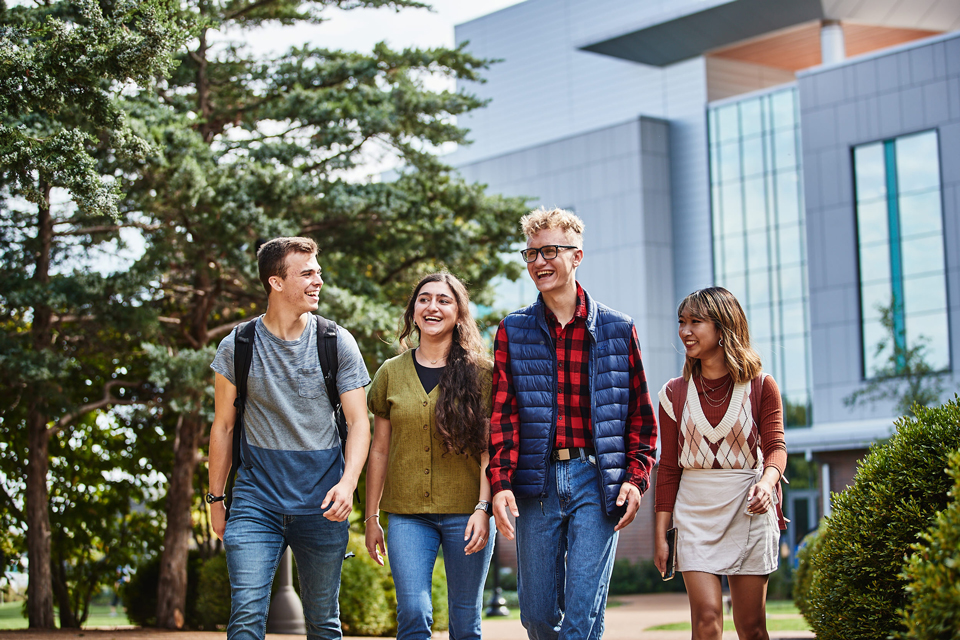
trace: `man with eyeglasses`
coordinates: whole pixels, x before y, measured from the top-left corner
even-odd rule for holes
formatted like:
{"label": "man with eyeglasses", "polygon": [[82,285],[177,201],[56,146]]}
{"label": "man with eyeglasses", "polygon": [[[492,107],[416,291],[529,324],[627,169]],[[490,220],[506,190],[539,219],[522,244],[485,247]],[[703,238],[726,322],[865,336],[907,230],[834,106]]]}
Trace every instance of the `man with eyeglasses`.
{"label": "man with eyeglasses", "polygon": [[585,255],[582,246],[583,222],[569,211],[537,209],[520,219],[527,243],[521,254],[540,293],[536,303],[508,315],[500,324],[495,341],[489,475],[494,496],[493,509],[498,531],[511,541],[516,536],[521,618],[530,639],[598,638],[602,635],[605,604],[619,532],[634,520],[655,459],[657,427],[641,359],[638,337],[632,319],[592,299],[576,280],[576,270]]}

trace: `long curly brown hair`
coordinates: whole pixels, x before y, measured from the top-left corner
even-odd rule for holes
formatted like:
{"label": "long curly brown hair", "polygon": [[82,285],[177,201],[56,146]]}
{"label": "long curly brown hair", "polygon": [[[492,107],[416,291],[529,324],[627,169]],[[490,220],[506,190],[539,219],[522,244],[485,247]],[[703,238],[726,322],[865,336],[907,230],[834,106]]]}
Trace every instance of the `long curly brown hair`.
{"label": "long curly brown hair", "polygon": [[482,374],[493,365],[478,327],[470,312],[468,293],[463,283],[450,273],[433,273],[422,278],[412,292],[400,324],[398,339],[403,351],[415,347],[409,340],[415,333],[419,344],[419,329],[413,320],[416,301],[423,286],[432,282],[443,282],[450,288],[458,308],[458,316],[444,370],[439,381],[439,395],[436,407],[436,421],[439,437],[447,452],[457,455],[465,453],[478,456],[488,448],[489,416],[483,396]]}

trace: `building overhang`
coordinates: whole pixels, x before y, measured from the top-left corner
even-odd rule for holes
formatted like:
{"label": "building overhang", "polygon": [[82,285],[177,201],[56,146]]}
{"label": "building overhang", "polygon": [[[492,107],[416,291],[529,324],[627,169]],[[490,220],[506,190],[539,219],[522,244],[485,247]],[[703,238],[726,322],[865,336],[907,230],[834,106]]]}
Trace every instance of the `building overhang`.
{"label": "building overhang", "polygon": [[785,439],[787,451],[791,453],[816,453],[821,452],[866,449],[877,442],[891,437],[896,429],[892,419],[881,419],[817,424],[809,428],[793,428],[785,430]]}
{"label": "building overhang", "polygon": [[861,0],[857,2],[837,0],[701,0],[684,4],[683,8],[661,14],[643,23],[623,26],[612,32],[594,35],[579,45],[579,49],[645,64],[662,67],[740,44],[814,21],[829,20],[862,25],[866,32],[851,34],[855,38],[867,38],[875,41],[854,45],[852,52],[849,41],[847,56],[927,35],[960,29],[960,0]]}
{"label": "building overhang", "polygon": [[823,19],[825,15],[821,0],[792,0],[785,2],[774,0],[727,0],[721,4],[693,12],[688,11],[665,19],[662,15],[656,22],[640,26],[628,32],[581,46],[583,50],[650,65],[664,66],[702,55],[711,50],[813,20]]}

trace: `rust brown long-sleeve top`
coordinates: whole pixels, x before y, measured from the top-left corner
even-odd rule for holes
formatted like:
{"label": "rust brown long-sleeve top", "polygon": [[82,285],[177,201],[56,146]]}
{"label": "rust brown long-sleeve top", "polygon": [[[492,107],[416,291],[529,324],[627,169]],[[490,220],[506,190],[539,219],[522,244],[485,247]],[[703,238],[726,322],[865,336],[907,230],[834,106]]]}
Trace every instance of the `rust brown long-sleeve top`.
{"label": "rust brown long-sleeve top", "polygon": [[[680,434],[676,420],[671,417],[674,393],[681,378],[676,378],[666,384],[660,394],[659,420],[661,437],[661,450],[655,490],[655,511],[673,511],[683,467],[680,462]],[[758,458],[756,448],[762,450],[764,466],[776,467],[782,476],[786,467],[787,453],[784,438],[782,404],[778,386],[771,375],[764,378],[760,400],[758,438],[753,441],[753,457]],[[688,384],[688,396],[696,388],[704,416],[712,427],[716,427],[720,423],[727,411],[733,394],[720,406],[714,407],[704,400],[701,379],[695,375]],[[716,388],[729,382],[729,374],[723,378],[705,381],[709,387]],[[669,412],[664,408],[664,401],[671,406]],[[781,519],[781,528],[786,524]]]}

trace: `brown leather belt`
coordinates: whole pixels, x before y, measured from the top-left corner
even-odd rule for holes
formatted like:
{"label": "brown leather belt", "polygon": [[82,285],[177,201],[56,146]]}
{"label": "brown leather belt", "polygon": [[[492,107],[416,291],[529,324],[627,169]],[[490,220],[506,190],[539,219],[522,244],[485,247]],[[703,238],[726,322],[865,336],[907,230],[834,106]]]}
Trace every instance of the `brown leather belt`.
{"label": "brown leather belt", "polygon": [[551,462],[566,461],[580,458],[582,453],[584,457],[590,455],[595,455],[594,449],[590,448],[584,448],[575,447],[571,448],[554,449],[551,453]]}

